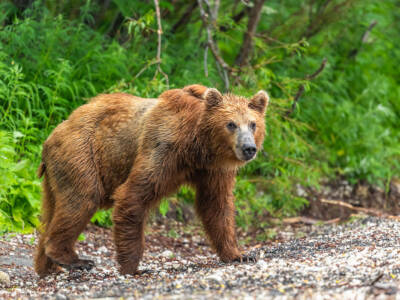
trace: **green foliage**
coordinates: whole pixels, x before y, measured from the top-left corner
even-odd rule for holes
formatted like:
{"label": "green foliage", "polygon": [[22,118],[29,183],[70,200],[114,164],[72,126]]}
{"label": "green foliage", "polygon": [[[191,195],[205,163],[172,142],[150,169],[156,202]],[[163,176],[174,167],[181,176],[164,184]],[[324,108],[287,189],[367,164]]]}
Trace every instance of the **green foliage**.
{"label": "green foliage", "polygon": [[78,237],[78,241],[83,241],[87,238],[86,237],[84,233],[80,233]]}
{"label": "green foliage", "polygon": [[165,217],[169,209],[169,201],[167,199],[163,199],[160,204],[159,209],[160,214]]}
{"label": "green foliage", "polygon": [[100,226],[105,227],[110,227],[112,226],[111,217],[111,210],[100,210],[95,213],[95,215],[91,218],[91,222]]}
{"label": "green foliage", "polygon": [[40,181],[37,179],[35,169],[28,159],[18,159],[17,150],[20,142],[24,137],[21,132],[15,131],[12,136],[8,133],[4,131],[0,131],[0,187],[0,233],[6,231],[29,231],[32,227],[38,225],[38,208],[40,205]]}
{"label": "green foliage", "polygon": [[[277,1],[265,1],[248,65],[230,78],[232,91],[249,97],[260,89],[268,90],[272,97],[266,118],[267,134],[263,149],[255,160],[240,171],[235,191],[239,225],[245,227],[266,215],[283,216],[294,214],[307,203],[295,194],[295,184],[317,185],[321,178],[342,176],[353,182],[361,180],[381,184],[399,176],[400,168],[400,101],[399,37],[400,17],[398,1],[356,0]],[[170,86],[160,72],[156,73],[157,23],[153,1],[105,1],[48,0],[36,2],[25,10],[19,9],[10,0],[0,3],[0,135],[0,231],[27,230],[37,225],[40,202],[40,186],[35,172],[40,160],[41,145],[54,127],[67,118],[74,109],[98,93],[122,91],[146,97],[155,97],[167,89],[194,83],[225,89],[218,67],[210,50],[204,62],[206,33],[196,7],[190,16],[182,19],[191,4],[186,1],[159,1],[162,12],[162,68],[168,74]],[[213,36],[224,60],[233,67],[242,43],[248,19],[244,2],[223,0],[221,5]],[[301,83],[306,86],[293,115],[286,114]],[[91,220],[103,226],[110,226],[110,212],[100,211]],[[325,69],[312,83],[304,79],[318,68],[324,56],[329,61]],[[194,202],[194,191],[184,186],[175,197],[179,200]],[[163,201],[159,210],[164,216],[168,210],[168,203]],[[374,19],[378,23],[371,31],[366,30]],[[188,19],[188,24],[179,25],[180,21]],[[244,18],[235,18],[244,11]]]}

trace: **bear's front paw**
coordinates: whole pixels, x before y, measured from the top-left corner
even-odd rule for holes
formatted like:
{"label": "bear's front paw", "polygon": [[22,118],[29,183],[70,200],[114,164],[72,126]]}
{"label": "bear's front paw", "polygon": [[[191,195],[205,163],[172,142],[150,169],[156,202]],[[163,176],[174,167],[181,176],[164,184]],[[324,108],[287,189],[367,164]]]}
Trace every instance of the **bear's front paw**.
{"label": "bear's front paw", "polygon": [[253,263],[257,262],[258,258],[258,257],[257,253],[253,252],[248,252],[250,253],[242,254],[237,258],[233,260],[233,262],[248,263],[250,262]]}
{"label": "bear's front paw", "polygon": [[138,269],[137,271],[137,266],[133,266],[123,265],[125,266],[121,266],[120,270],[120,274],[123,275],[140,275],[141,273]]}
{"label": "bear's front paw", "polygon": [[92,269],[95,265],[95,264],[92,260],[84,259],[77,259],[71,263],[67,264],[60,263],[55,261],[54,262],[60,266],[68,270],[86,270],[88,271]]}

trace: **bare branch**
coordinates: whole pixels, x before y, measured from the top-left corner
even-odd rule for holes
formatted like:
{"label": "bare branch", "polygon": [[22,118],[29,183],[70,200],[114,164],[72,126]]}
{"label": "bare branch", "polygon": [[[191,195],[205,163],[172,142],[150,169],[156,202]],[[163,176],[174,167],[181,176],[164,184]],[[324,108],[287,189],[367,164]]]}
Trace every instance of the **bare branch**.
{"label": "bare branch", "polygon": [[400,216],[398,216],[390,215],[384,212],[369,208],[357,207],[354,206],[348,203],[342,201],[326,199],[319,200],[323,203],[345,207],[351,210],[361,212],[366,214],[369,215],[380,217],[384,217],[395,220],[400,221]]}
{"label": "bare branch", "polygon": [[362,43],[366,43],[368,40],[369,35],[372,30],[378,23],[376,20],[373,20],[370,24],[367,29],[364,33],[362,37]]}
{"label": "bare branch", "polygon": [[[287,111],[286,116],[288,116],[292,114],[295,110],[298,102],[305,90],[305,85],[303,84],[302,83],[299,87],[297,92],[293,100],[293,102],[290,110]],[[309,75],[306,75],[304,79],[307,80],[311,80],[317,77],[324,69],[326,65],[328,59],[324,58],[319,68],[313,73]]]}
{"label": "bare branch", "polygon": [[255,35],[258,23],[259,23],[262,9],[265,0],[255,0],[254,4],[250,11],[247,28],[247,30],[244,35],[243,43],[239,52],[236,58],[235,63],[240,67],[241,67],[247,64],[249,56],[252,50],[252,40],[254,35]]}
{"label": "bare branch", "polygon": [[208,59],[208,45],[205,46],[204,55],[204,67],[205,77],[208,77],[208,67],[207,63]]}
{"label": "bare branch", "polygon": [[156,9],[156,13],[158,28],[157,32],[158,36],[157,53],[156,59],[157,67],[153,80],[155,79],[159,71],[162,74],[166,80],[167,86],[169,86],[169,80],[167,75],[161,68],[161,44],[162,38],[161,40],[162,34],[162,29],[160,11],[159,4],[158,0],[154,0],[155,7]]}
{"label": "bare branch", "polygon": [[352,50],[350,52],[348,56],[351,58],[355,58],[361,49],[363,45],[363,44],[367,43],[370,33],[372,30],[378,23],[376,20],[373,20],[370,24],[366,30],[363,34],[361,39],[361,43],[359,47]]}
{"label": "bare branch", "polygon": [[[213,25],[216,21],[218,13],[219,1],[215,1],[214,9],[211,9],[210,4],[209,6],[208,0],[197,0],[199,5],[200,13],[201,18],[206,28],[207,36],[207,44],[211,51],[217,63],[217,66],[219,66],[223,69],[221,73],[221,77],[224,81],[226,90],[230,89],[229,88],[229,80],[228,75],[235,71],[234,69],[227,64],[221,56],[220,52],[218,47],[213,39],[212,28]],[[203,2],[207,7],[209,14],[206,13],[203,6]]]}
{"label": "bare branch", "polygon": [[287,113],[286,115],[288,116],[292,114],[296,108],[297,104],[297,103],[304,92],[305,91],[305,87],[304,84],[301,84],[293,100],[293,102],[291,108]]}

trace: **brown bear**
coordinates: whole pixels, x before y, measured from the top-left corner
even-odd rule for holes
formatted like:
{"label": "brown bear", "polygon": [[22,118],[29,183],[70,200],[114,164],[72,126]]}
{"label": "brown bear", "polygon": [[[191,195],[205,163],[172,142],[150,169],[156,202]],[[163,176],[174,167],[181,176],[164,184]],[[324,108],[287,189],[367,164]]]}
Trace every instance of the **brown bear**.
{"label": "brown bear", "polygon": [[54,272],[58,267],[91,269],[93,261],[80,259],[74,249],[74,243],[97,209],[113,207],[113,233],[121,274],[135,274],[144,249],[144,227],[151,208],[157,206],[161,198],[173,193],[184,183],[196,189],[195,207],[213,247],[223,262],[253,260],[239,251],[235,234],[235,214],[233,190],[238,168],[253,159],[262,145],[265,133],[264,115],[269,98],[266,92],[260,91],[251,100],[231,94],[221,94],[218,90],[198,85],[192,85],[181,89],[175,89],[164,92],[156,99],[145,99],[122,93],[99,95],[73,112],[68,119],[56,127],[43,146],[42,161],[38,171],[39,176],[44,175],[43,186],[42,231],[35,259],[35,270],[41,276]]}

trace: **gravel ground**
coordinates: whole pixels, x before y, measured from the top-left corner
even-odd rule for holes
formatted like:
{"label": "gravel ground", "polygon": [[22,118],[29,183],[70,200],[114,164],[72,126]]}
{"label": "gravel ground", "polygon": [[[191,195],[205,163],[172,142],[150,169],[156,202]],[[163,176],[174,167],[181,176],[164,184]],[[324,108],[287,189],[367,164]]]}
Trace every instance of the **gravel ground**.
{"label": "gravel ground", "polygon": [[[36,240],[34,235],[8,234],[0,239],[0,298],[35,298],[44,297],[54,299],[99,298],[125,297],[123,298],[210,299],[252,298],[263,299],[274,298],[283,299],[400,299],[400,223],[392,220],[369,217],[360,217],[341,225],[320,225],[280,228],[274,241],[263,242],[259,244],[249,243],[246,250],[257,252],[259,259],[257,263],[241,264],[224,264],[212,253],[198,226],[184,227],[176,223],[151,226],[147,235],[147,247],[140,269],[151,271],[141,276],[121,276],[117,273],[110,230],[90,226],[85,233],[86,238],[78,244],[77,248],[81,256],[93,259],[97,266],[91,271],[66,272],[40,279],[34,273],[31,259]],[[248,241],[249,237],[241,236],[241,240]]]}

